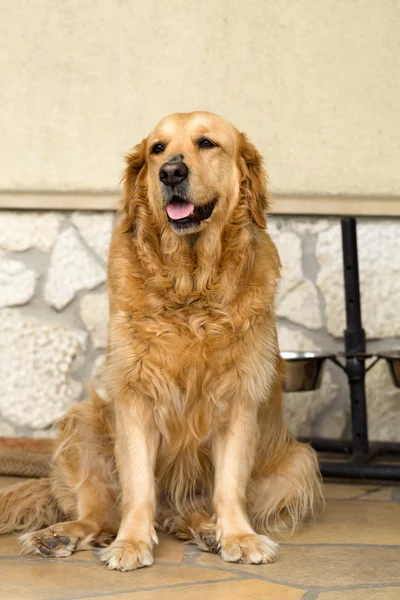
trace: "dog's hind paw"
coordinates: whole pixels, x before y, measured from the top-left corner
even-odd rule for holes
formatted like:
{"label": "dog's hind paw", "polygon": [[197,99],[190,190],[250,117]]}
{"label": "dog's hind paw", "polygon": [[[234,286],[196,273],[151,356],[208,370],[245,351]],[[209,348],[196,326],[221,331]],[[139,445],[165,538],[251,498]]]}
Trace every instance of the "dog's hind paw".
{"label": "dog's hind paw", "polygon": [[19,537],[23,547],[22,552],[25,553],[36,553],[46,557],[58,557],[58,558],[70,556],[77,548],[78,540],[76,539],[72,539],[68,536],[59,534],[51,528],[48,528],[32,533],[25,534]]}

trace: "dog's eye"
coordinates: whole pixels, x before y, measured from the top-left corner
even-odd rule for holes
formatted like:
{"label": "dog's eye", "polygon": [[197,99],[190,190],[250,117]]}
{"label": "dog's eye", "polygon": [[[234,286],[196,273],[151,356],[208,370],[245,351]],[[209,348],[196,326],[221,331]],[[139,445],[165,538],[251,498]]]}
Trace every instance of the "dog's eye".
{"label": "dog's eye", "polygon": [[157,143],[152,147],[151,154],[158,154],[162,153],[165,149],[165,148],[164,144],[160,143]]}
{"label": "dog's eye", "polygon": [[207,138],[201,138],[198,142],[198,147],[201,148],[211,148],[216,147],[216,144]]}

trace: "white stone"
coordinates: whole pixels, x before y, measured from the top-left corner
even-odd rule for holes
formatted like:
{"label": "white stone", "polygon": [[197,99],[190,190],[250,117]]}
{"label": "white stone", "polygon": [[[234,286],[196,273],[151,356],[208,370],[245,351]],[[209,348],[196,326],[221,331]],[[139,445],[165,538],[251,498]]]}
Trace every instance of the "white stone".
{"label": "white stone", "polygon": [[288,222],[287,218],[279,217],[275,215],[269,215],[267,221],[267,230],[270,236],[274,239],[279,235],[280,235],[288,229]]}
{"label": "white stone", "polygon": [[36,430],[32,432],[32,437],[36,439],[56,439],[57,435],[57,427],[55,426],[50,427],[50,428],[42,430]]}
{"label": "white stone", "polygon": [[322,378],[321,385],[319,389],[312,391],[306,392],[284,393],[284,417],[291,433],[297,436],[310,436],[313,430],[313,426],[322,413],[336,398],[338,389],[337,385],[333,383],[331,373],[326,369]]}
{"label": "white stone", "polygon": [[7,420],[20,426],[27,426],[37,429],[43,429],[51,425],[79,400],[83,385],[71,378],[70,371],[76,355],[85,352],[87,333],[68,327],[43,322],[31,316],[26,316],[14,309],[2,309],[0,313],[0,410]]}
{"label": "white stone", "polygon": [[36,248],[44,252],[50,251],[56,239],[62,217],[59,213],[49,212],[38,213],[34,212],[0,211],[0,247],[6,250],[16,252],[24,251],[30,248]]}
{"label": "white stone", "polygon": [[344,409],[338,409],[323,416],[322,422],[319,423],[318,428],[318,437],[326,438],[331,439],[341,439],[346,429],[349,417],[349,411]]}
{"label": "white stone", "polygon": [[288,232],[273,226],[270,230],[270,235],[277,247],[282,265],[281,278],[277,296],[277,316],[286,318],[295,323],[314,329],[321,328],[323,324],[317,289],[313,283],[302,274],[302,253],[301,240],[296,234]]}
{"label": "white stone", "polygon": [[46,301],[56,308],[61,309],[65,307],[74,297],[77,292],[84,289],[92,289],[106,280],[106,274],[104,268],[90,254],[79,237],[75,229],[71,227],[59,235],[53,250],[51,257],[51,262],[45,286],[45,297]]}
{"label": "white stone", "polygon": [[[357,229],[361,293],[362,293],[362,315],[364,327],[369,338],[400,337],[400,321],[398,304],[397,300],[400,296],[400,222],[384,220],[369,222],[359,222]],[[340,225],[336,224],[326,231],[319,234],[316,249],[317,258],[320,266],[317,282],[325,298],[326,308],[325,308],[328,330],[332,335],[341,337],[345,328],[345,316],[342,259],[342,247]]]}
{"label": "white stone", "polygon": [[310,236],[321,232],[325,231],[330,228],[333,222],[331,220],[320,218],[306,218],[296,217],[288,219],[292,229],[297,234]]}
{"label": "white stone", "polygon": [[95,358],[92,370],[91,377],[91,383],[96,391],[103,399],[107,399],[107,393],[105,387],[104,379],[105,371],[105,362],[106,358],[104,354],[102,354]]}
{"label": "white stone", "polygon": [[302,257],[301,240],[296,234],[272,229],[270,233],[272,239],[276,245],[280,258],[282,266],[281,276],[281,280],[278,292],[278,297],[277,301],[278,305],[281,300],[288,292],[294,288],[303,280],[302,267]]}
{"label": "white stone", "polygon": [[16,429],[8,423],[4,421],[1,420],[1,414],[0,417],[0,437],[15,437],[18,435]]}
{"label": "white stone", "polygon": [[393,441],[400,442],[400,389],[395,387],[392,381],[388,367],[385,361],[381,361],[367,373],[366,380],[367,405],[368,413],[369,438],[373,441]]}
{"label": "white stone", "polygon": [[0,308],[11,306],[23,305],[30,301],[34,295],[35,291],[37,276],[36,272],[28,268],[21,262],[7,258],[4,253],[0,252]]}
{"label": "white stone", "polygon": [[311,329],[317,329],[321,328],[323,324],[317,288],[309,279],[305,279],[296,286],[287,292],[279,301],[277,307],[277,313],[278,317],[286,318],[295,323]]}
{"label": "white stone", "polygon": [[305,351],[317,351],[321,349],[315,344],[311,338],[310,338],[299,329],[292,329],[278,322],[278,334],[279,346],[281,351],[296,351],[300,352]]}
{"label": "white stone", "polygon": [[107,329],[109,316],[108,295],[107,293],[95,293],[86,295],[81,299],[80,306],[80,315],[84,324],[91,334],[91,336],[94,348],[106,348],[107,344]]}
{"label": "white stone", "polygon": [[74,212],[71,218],[72,223],[76,226],[80,234],[88,245],[107,263],[114,219],[114,213],[110,212],[100,213],[94,213],[86,212]]}

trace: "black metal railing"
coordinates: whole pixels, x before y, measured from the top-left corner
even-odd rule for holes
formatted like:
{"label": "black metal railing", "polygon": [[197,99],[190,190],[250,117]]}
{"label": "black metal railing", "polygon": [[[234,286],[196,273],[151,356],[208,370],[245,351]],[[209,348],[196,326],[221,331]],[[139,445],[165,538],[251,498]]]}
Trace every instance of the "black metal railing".
{"label": "black metal railing", "polygon": [[[400,443],[373,443],[369,442],[365,380],[366,373],[382,358],[386,358],[385,354],[367,354],[366,349],[366,338],[362,323],[358,260],[356,221],[353,217],[345,217],[341,219],[346,318],[346,329],[344,333],[344,364],[334,356],[327,357],[341,368],[347,376],[350,394],[351,410],[351,440],[336,440],[313,438],[307,440],[320,454],[320,468],[323,476],[378,479],[383,480],[400,480],[400,464],[394,459],[400,456]],[[340,454],[340,460],[328,459],[322,454]],[[375,357],[374,361],[366,369],[366,360]],[[392,374],[394,381],[393,364],[391,364]]]}

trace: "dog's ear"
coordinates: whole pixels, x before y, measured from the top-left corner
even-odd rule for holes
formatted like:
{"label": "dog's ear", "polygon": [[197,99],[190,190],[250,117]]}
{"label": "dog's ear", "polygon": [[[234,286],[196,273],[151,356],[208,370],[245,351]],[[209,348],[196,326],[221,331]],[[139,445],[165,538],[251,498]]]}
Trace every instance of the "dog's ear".
{"label": "dog's ear", "polygon": [[135,218],[136,209],[136,205],[143,192],[143,183],[140,176],[143,169],[146,163],[146,157],[147,137],[138,144],[125,156],[126,168],[121,180],[123,184],[123,195],[121,201],[121,211],[133,222]]}
{"label": "dog's ear", "polygon": [[252,220],[259,228],[266,229],[266,213],[269,207],[268,195],[266,187],[267,177],[263,164],[263,158],[255,147],[247,138],[245,134],[240,134],[239,158],[241,177],[241,181],[240,186],[241,192],[247,199]]}

